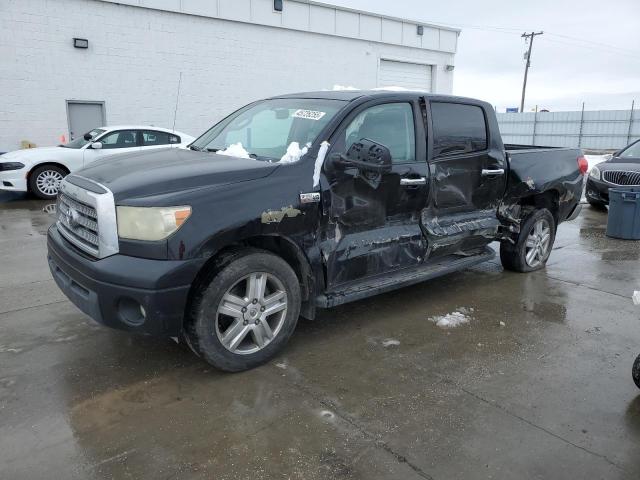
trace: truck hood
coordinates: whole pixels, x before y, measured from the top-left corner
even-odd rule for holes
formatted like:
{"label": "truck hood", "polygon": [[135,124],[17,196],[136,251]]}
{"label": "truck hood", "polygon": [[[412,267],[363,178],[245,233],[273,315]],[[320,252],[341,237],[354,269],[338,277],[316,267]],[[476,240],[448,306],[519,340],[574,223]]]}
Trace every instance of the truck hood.
{"label": "truck hood", "polygon": [[79,176],[84,177],[99,183],[113,191],[116,202],[126,199],[145,197],[218,185],[231,184],[266,177],[277,169],[278,165],[259,160],[240,158],[177,148],[168,148],[116,155],[94,163],[75,173]]}

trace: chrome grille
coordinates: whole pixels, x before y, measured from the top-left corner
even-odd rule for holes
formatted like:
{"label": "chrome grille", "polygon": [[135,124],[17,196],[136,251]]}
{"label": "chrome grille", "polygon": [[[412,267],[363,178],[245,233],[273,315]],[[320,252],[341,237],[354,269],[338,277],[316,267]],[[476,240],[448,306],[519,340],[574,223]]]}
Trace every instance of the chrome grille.
{"label": "chrome grille", "polygon": [[57,210],[59,231],[72,243],[84,251],[97,257],[99,253],[98,219],[96,210],[91,206],[72,198],[65,194],[61,193],[58,198],[58,203]]}
{"label": "chrome grille", "polygon": [[57,205],[57,220],[56,225],[59,232],[65,239],[79,249],[96,258],[104,258],[119,252],[119,241],[117,231],[116,209],[113,194],[109,189],[87,178],[73,174],[68,176],[61,182]]}
{"label": "chrome grille", "polygon": [[608,182],[616,185],[633,186],[640,185],[640,172],[626,171],[620,171],[608,170],[602,172],[604,180]]}

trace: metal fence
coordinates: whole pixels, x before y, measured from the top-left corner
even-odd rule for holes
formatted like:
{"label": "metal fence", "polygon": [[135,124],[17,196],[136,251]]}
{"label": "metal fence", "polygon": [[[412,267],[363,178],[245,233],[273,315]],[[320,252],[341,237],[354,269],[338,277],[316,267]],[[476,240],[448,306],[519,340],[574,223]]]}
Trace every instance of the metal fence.
{"label": "metal fence", "polygon": [[562,112],[497,113],[501,134],[505,143],[538,145],[543,146],[576,147],[588,149],[607,150],[617,150],[640,138],[640,111],[633,108],[630,110],[572,111]]}

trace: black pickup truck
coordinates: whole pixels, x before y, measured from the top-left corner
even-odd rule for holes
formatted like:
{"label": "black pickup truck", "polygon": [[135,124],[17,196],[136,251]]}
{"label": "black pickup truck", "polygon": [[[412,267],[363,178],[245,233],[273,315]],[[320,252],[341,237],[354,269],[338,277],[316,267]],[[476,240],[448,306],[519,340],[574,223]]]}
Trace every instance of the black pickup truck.
{"label": "black pickup truck", "polygon": [[185,149],[170,149],[113,157],[66,177],[58,198],[57,221],[48,232],[48,259],[53,278],[73,303],[95,320],[110,327],[184,339],[197,354],[220,369],[237,371],[254,367],[273,357],[291,337],[299,316],[313,319],[317,308],[332,307],[463,269],[495,257],[490,242],[499,241],[501,262],[508,269],[526,273],[543,267],[550,254],[558,224],[578,216],[586,162],[578,150],[503,145],[492,106],[474,99],[406,92],[345,91],[294,94],[253,102],[222,120]]}

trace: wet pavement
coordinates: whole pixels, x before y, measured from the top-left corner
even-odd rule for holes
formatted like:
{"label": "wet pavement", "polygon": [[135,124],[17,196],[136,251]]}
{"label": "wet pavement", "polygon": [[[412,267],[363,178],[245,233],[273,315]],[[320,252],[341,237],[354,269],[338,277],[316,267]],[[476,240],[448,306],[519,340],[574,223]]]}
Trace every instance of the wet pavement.
{"label": "wet pavement", "polygon": [[[631,380],[631,364],[640,350],[640,308],[631,301],[633,290],[640,290],[640,242],[616,241],[605,236],[606,214],[587,207],[576,221],[562,225],[547,269],[530,275],[504,272],[497,261],[388,294],[322,312],[316,322],[302,321],[287,348],[270,364],[242,374],[225,374],[210,368],[182,346],[168,340],[132,336],[95,325],[62,296],[50,276],[45,260],[46,231],[53,218],[42,210],[47,203],[4,194],[0,202],[0,479],[76,478],[352,479],[513,479],[640,478],[640,393]],[[470,323],[446,331],[428,319],[463,309],[469,309]]]}

